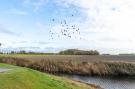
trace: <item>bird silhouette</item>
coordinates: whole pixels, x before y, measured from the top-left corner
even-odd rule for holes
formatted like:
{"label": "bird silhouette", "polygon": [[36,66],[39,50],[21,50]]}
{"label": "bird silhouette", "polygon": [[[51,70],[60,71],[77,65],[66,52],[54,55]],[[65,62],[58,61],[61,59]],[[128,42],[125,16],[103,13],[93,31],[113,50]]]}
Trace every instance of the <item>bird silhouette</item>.
{"label": "bird silhouette", "polygon": [[66,20],[64,20],[65,25],[66,24]]}
{"label": "bird silhouette", "polygon": [[56,19],[52,19],[53,23],[55,20]]}
{"label": "bird silhouette", "polygon": [[[57,38],[60,38],[60,34],[62,37],[73,38],[75,38],[76,39],[80,37],[80,28],[74,24],[69,24],[67,20],[63,19],[65,20],[61,20],[60,23],[61,28],[59,32],[61,33],[57,33],[55,32],[50,30],[51,38],[54,39],[55,37],[53,36],[57,36]],[[52,21],[54,22],[55,20],[53,17]],[[74,15],[75,14],[70,15],[73,17]]]}

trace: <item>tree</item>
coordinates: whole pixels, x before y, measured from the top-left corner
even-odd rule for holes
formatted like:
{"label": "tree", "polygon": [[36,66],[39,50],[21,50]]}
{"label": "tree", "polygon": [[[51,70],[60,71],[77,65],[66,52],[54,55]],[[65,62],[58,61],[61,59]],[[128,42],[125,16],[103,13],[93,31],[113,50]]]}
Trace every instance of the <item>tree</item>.
{"label": "tree", "polygon": [[26,54],[26,51],[24,50],[19,51],[21,52],[17,52],[20,54]]}
{"label": "tree", "polygon": [[100,55],[100,53],[96,50],[90,50],[86,51],[86,50],[72,49],[66,49],[68,50],[60,51],[59,54],[62,55]]}

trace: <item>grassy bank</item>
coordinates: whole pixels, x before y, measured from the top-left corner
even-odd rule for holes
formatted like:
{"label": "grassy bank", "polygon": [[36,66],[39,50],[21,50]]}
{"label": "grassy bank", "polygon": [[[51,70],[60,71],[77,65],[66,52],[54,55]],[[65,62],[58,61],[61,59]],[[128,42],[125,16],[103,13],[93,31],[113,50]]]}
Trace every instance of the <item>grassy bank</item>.
{"label": "grassy bank", "polygon": [[92,56],[60,56],[56,55],[50,56],[45,56],[37,55],[39,56],[29,55],[22,56],[20,55],[16,56],[10,55],[11,56],[1,57],[0,58],[0,62],[5,63],[11,64],[19,66],[21,66],[30,68],[44,72],[55,74],[64,73],[71,74],[86,75],[90,75],[95,76],[93,75],[100,76],[135,76],[135,62],[128,62],[128,59],[123,61],[116,61],[112,59],[107,61],[107,59],[100,59],[102,60],[96,59],[94,60],[90,58],[95,58]]}
{"label": "grassy bank", "polygon": [[101,89],[97,87],[96,87],[93,85],[89,85],[78,82],[76,82],[71,80],[65,79],[67,78],[62,78],[51,75],[50,75],[36,71],[31,69],[18,67],[9,65],[3,64],[0,63],[0,68],[8,68],[12,70],[9,71],[4,73],[0,73],[0,89]]}

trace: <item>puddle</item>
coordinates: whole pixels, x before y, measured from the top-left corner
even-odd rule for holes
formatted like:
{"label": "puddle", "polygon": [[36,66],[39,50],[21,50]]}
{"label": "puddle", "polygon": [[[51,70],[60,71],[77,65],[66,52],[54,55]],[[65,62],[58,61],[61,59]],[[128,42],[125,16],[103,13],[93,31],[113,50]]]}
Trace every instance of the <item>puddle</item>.
{"label": "puddle", "polygon": [[9,71],[10,70],[12,69],[2,68],[0,68],[0,73]]}

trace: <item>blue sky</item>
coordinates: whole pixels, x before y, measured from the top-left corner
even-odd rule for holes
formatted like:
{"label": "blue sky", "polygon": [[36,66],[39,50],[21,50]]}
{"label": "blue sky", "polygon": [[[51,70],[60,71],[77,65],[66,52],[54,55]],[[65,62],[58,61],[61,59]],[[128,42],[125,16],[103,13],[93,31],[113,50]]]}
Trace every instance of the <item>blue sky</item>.
{"label": "blue sky", "polygon": [[[1,0],[0,3],[0,41],[2,44],[1,50],[29,50],[43,52],[56,52],[63,49],[72,48],[76,48],[89,50],[91,49],[98,50],[102,53],[109,53],[113,54],[122,53],[135,53],[135,17],[135,1],[131,0],[76,0]],[[76,34],[70,39],[61,35],[59,39],[56,35],[60,34],[61,25],[61,21],[66,20],[69,25],[76,25],[79,29],[80,27],[80,35]],[[54,36],[53,34],[54,39],[51,39],[50,30],[54,32]],[[52,19],[56,19],[53,22]],[[74,16],[71,15],[73,14]]]}

